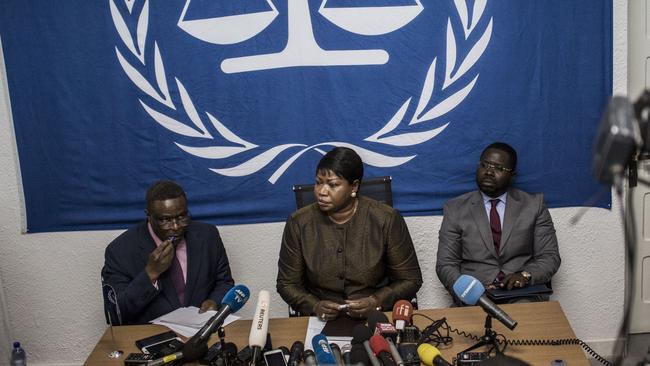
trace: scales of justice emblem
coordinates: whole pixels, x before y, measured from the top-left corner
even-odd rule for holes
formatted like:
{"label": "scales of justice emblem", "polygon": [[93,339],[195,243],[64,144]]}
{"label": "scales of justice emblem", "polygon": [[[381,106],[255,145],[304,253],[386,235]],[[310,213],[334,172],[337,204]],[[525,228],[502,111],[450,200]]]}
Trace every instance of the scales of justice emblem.
{"label": "scales of justice emblem", "polygon": [[[382,49],[360,50],[325,50],[319,46],[314,36],[308,0],[287,0],[288,38],[285,48],[281,52],[232,58],[222,60],[221,69],[226,73],[235,73],[279,68],[305,66],[375,65],[384,64],[389,61],[389,53]],[[327,7],[327,0],[322,0],[318,13],[340,28],[352,33],[368,36],[375,36],[390,33],[405,26],[418,16],[423,9],[420,0],[415,0],[412,5],[363,7]],[[245,41],[263,32],[277,17],[279,12],[271,0],[265,0],[269,7],[268,11],[192,20],[186,20],[187,12],[192,0],[187,0],[177,25],[193,37],[212,44],[223,45],[233,44]]]}
{"label": "scales of justice emblem", "polygon": [[[163,54],[153,36],[149,36],[149,0],[144,0],[139,10],[134,6],[137,0],[108,0],[111,14],[120,41],[115,46],[116,56],[126,75],[143,94],[138,100],[147,114],[161,126],[174,133],[197,142],[194,146],[174,140],[175,145],[190,155],[213,161],[220,167],[210,168],[211,172],[230,177],[241,177],[272,169],[266,169],[275,159],[285,159],[271,172],[265,173],[269,182],[273,185],[301,155],[312,149],[324,155],[323,146],[344,146],[352,148],[360,154],[365,164],[380,168],[395,167],[406,163],[418,155],[408,153],[407,149],[433,139],[452,123],[444,118],[446,114],[460,105],[473,89],[480,75],[474,67],[488,46],[492,35],[493,19],[485,13],[488,0],[452,0],[455,11],[448,16],[443,56],[433,57],[428,67],[423,68],[423,81],[419,94],[407,98],[393,115],[377,123],[384,126],[359,141],[326,141],[309,145],[297,142],[261,146],[244,139],[227,127],[219,118],[208,111],[200,112],[182,81],[165,70]],[[297,67],[314,67],[384,65],[390,60],[389,53],[383,49],[326,50],[319,45],[314,34],[311,13],[308,0],[287,0],[287,41],[283,49],[278,52],[227,58],[221,61],[220,71],[229,74]],[[264,33],[280,14],[273,0],[258,0],[267,10],[206,18],[193,18],[187,15],[193,1],[186,0],[178,21],[177,26],[192,37],[214,45],[231,45],[246,41]],[[382,6],[344,7],[327,5],[328,0],[322,0],[317,13],[344,31],[363,36],[382,36],[407,26],[426,9],[419,0],[413,0],[409,5],[386,5],[391,0],[381,0]],[[381,152],[381,145],[400,148],[407,155],[393,156]],[[168,80],[174,80],[181,100],[173,100],[169,92]],[[243,153],[244,162],[232,166],[229,161]],[[184,118],[172,117],[172,111],[184,111]],[[123,55],[128,50],[139,63],[131,61]],[[153,43],[153,54],[145,54],[146,45]],[[136,23],[136,27],[127,27],[128,16]],[[452,20],[461,24],[461,28],[452,26]],[[441,82],[436,80],[437,74],[443,74]],[[206,126],[206,120],[213,125],[209,130]],[[437,96],[435,104],[431,102],[433,94]],[[287,159],[285,151],[294,151]],[[144,72],[152,66],[155,72]],[[217,143],[225,139],[229,145]],[[439,67],[445,71],[436,74]],[[213,142],[206,146],[205,139]]]}

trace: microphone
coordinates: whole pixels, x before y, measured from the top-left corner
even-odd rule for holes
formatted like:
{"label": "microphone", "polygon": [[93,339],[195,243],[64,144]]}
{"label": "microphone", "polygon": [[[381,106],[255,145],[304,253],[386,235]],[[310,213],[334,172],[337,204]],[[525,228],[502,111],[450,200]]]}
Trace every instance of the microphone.
{"label": "microphone", "polygon": [[266,290],[261,290],[258,295],[258,300],[249,335],[249,345],[252,350],[250,365],[256,365],[261,358],[261,352],[267,341],[268,323],[270,300],[270,293]]}
{"label": "microphone", "polygon": [[236,312],[247,302],[250,295],[249,289],[243,285],[236,285],[227,292],[222,300],[221,307],[215,315],[207,321],[205,325],[186,343],[186,346],[191,343],[195,345],[202,343],[206,343],[214,331],[222,325],[228,315]]}
{"label": "microphone", "polygon": [[187,362],[191,362],[200,359],[206,354],[208,349],[207,342],[213,332],[222,325],[226,317],[231,313],[238,311],[246,302],[249,296],[249,291],[247,287],[243,285],[237,285],[230,289],[224,296],[222,300],[222,305],[218,312],[211,318],[206,323],[198,332],[185,343],[181,352],[177,352],[173,354],[154,361],[153,362],[154,365],[162,364],[181,358]]}
{"label": "microphone", "polygon": [[351,344],[345,344],[341,349],[343,364],[347,366],[352,364],[351,363],[351,348],[352,348]]}
{"label": "microphone", "polygon": [[202,365],[227,366],[231,364],[236,356],[237,352],[237,346],[231,342],[226,342],[222,337],[221,341],[214,343],[208,350],[207,354],[200,359],[199,359],[198,363]]}
{"label": "microphone", "polygon": [[176,360],[179,360],[183,358],[183,352],[176,352],[176,353],[169,355],[163,357],[146,363],[147,366],[160,366]]}
{"label": "microphone", "polygon": [[315,353],[317,363],[320,365],[337,365],[337,362],[334,356],[331,348],[325,335],[321,334],[315,335],[312,339],[312,347]]}
{"label": "microphone", "polygon": [[393,307],[392,318],[395,323],[395,327],[399,332],[403,331],[405,326],[412,324],[413,306],[409,301],[405,300],[400,300],[395,303]]}
{"label": "microphone", "polygon": [[315,353],[311,350],[305,350],[303,355],[304,363],[305,366],[317,366]]}
{"label": "microphone", "polygon": [[467,275],[461,275],[453,286],[454,293],[460,298],[462,302],[468,305],[475,305],[477,304],[482,307],[484,311],[504,324],[508,329],[513,330],[517,324],[512,318],[493,302],[484,294],[485,290],[484,286],[474,277]]}
{"label": "microphone", "polygon": [[403,343],[399,345],[399,352],[402,358],[405,365],[420,365],[420,360],[419,356],[417,352],[417,343]]}
{"label": "microphone", "polygon": [[373,309],[373,310],[368,311],[367,317],[367,321],[368,327],[371,331],[376,332],[376,327],[378,323],[388,323],[389,321],[387,316],[382,312]]}
{"label": "microphone", "polygon": [[247,364],[250,362],[252,353],[251,348],[247,345],[238,352],[236,356],[236,363],[239,364],[243,364],[241,365]]}
{"label": "microphone", "polygon": [[224,364],[227,365],[231,364],[234,359],[236,358],[238,351],[237,347],[234,343],[230,342],[226,342],[222,350],[222,353]]}
{"label": "microphone", "polygon": [[300,341],[295,341],[291,347],[290,352],[290,356],[288,362],[288,366],[298,366],[302,360],[302,354],[304,350],[304,343]]}
{"label": "microphone", "polygon": [[376,310],[372,310],[368,312],[368,326],[372,332],[373,330],[375,334],[379,334],[386,338],[390,338],[396,341],[397,335],[397,331],[393,325],[389,321],[386,315],[382,312]]}
{"label": "microphone", "polygon": [[343,361],[341,348],[335,343],[331,343],[330,346],[332,350],[333,355],[336,361],[336,365],[343,365],[344,363]]}
{"label": "microphone", "polygon": [[370,338],[369,343],[371,348],[375,355],[381,362],[383,366],[397,366],[396,362],[393,358],[390,352],[390,348],[385,338],[380,335],[376,334]]}
{"label": "microphone", "polygon": [[[401,346],[397,354],[398,357],[393,356],[399,364],[405,364],[404,360],[409,364],[414,363],[412,354],[416,354],[414,346],[408,347],[406,344],[403,348],[402,345],[403,339],[406,327],[411,325],[413,313],[413,306],[411,302],[406,300],[398,300],[393,307],[392,318],[394,322],[397,333],[396,343]],[[393,352],[394,344],[389,343]],[[402,359],[402,354],[408,356]],[[396,352],[397,348],[395,348]]]}
{"label": "microphone", "polygon": [[352,346],[351,353],[351,360],[352,364],[361,363],[364,365],[381,366],[379,361],[370,348],[369,340],[372,334],[369,328],[365,325],[359,324],[353,328],[353,337],[351,342]]}
{"label": "microphone", "polygon": [[417,347],[417,351],[421,362],[428,366],[452,366],[450,363],[443,359],[439,349],[430,344],[424,343]]}
{"label": "microphone", "polygon": [[404,365],[404,361],[399,352],[398,349],[395,344],[391,338],[386,338],[386,341],[389,347],[390,352],[392,357],[395,361],[397,365]]}

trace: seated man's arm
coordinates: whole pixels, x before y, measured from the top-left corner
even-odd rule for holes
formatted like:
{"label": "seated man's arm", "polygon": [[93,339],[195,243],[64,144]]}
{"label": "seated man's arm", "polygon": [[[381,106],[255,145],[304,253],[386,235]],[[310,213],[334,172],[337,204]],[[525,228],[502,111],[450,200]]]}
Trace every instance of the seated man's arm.
{"label": "seated man's arm", "polygon": [[[122,323],[129,323],[133,321],[161,291],[154,286],[149,276],[145,270],[145,266],[137,263],[137,258],[126,253],[120,253],[109,245],[105,252],[105,264],[102,270],[102,278],[104,283],[109,285],[115,290]],[[135,266],[141,267],[138,270]]]}
{"label": "seated man's arm", "polygon": [[460,276],[460,265],[462,261],[462,231],[455,218],[453,210],[446,204],[443,210],[443,219],[441,227],[439,231],[439,237],[436,266],[436,272],[439,279],[448,291],[454,296],[453,285]]}
{"label": "seated man's arm", "polygon": [[215,277],[215,284],[209,296],[209,298],[204,301],[201,307],[201,311],[212,310],[216,310],[220,305],[224,296],[234,285],[234,280],[233,280],[226,251],[218,231],[215,226],[214,240],[213,238],[216,248],[212,253],[214,253],[212,260],[217,263]]}
{"label": "seated man's arm", "polygon": [[559,253],[557,238],[552,219],[548,210],[544,203],[542,194],[536,196],[538,208],[534,231],[533,254],[533,258],[521,269],[528,272],[533,276],[529,284],[541,284],[549,282],[560,266],[561,260]]}
{"label": "seated man's arm", "polygon": [[300,239],[298,233],[298,229],[290,217],[285,224],[278,264],[278,273],[276,283],[276,288],[281,297],[295,310],[302,312],[304,314],[311,314],[314,310],[315,305],[319,302],[319,298],[312,294],[304,288],[305,268]]}
{"label": "seated man's arm", "polygon": [[385,261],[387,268],[386,273],[391,280],[389,284],[376,291],[374,295],[377,299],[377,305],[379,305],[384,309],[390,309],[398,299],[410,300],[415,297],[422,284],[422,275],[415,249],[407,226],[402,216],[396,211],[394,211],[390,224],[388,235],[388,242]]}

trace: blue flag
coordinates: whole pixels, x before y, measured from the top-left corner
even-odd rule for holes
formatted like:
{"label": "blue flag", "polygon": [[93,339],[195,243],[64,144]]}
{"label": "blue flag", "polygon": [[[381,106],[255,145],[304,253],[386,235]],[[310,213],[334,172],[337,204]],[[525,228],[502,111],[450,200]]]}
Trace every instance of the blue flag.
{"label": "blue flag", "polygon": [[[392,175],[394,204],[405,216],[440,213],[445,200],[476,188],[474,178],[481,150],[492,141],[505,141],[520,153],[516,186],[531,192],[543,192],[550,207],[584,205],[600,188],[590,175],[591,147],[600,116],[612,88],[612,2],[608,0],[496,0],[324,0],[152,1],[148,0],[50,1],[4,0],[0,5],[0,28],[30,232],[123,228],[143,218],[145,189],[158,179],[173,179],[186,189],[193,218],[218,224],[282,221],[295,209],[292,185],[313,182],[318,159],[335,146],[353,147],[365,161],[365,177]],[[608,208],[611,200],[608,194],[590,204]]]}

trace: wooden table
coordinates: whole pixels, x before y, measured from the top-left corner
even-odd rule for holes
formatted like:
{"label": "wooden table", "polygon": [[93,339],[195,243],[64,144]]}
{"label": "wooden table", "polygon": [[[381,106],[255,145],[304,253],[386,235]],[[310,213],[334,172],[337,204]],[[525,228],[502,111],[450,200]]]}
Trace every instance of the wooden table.
{"label": "wooden table", "polygon": [[[558,302],[549,302],[501,305],[502,309],[519,323],[513,332],[509,330],[496,320],[492,320],[493,329],[510,340],[525,339],[555,339],[576,338]],[[135,326],[119,326],[113,327],[115,343],[112,341],[110,329],[106,331],[86,361],[85,365],[123,365],[124,357],[131,352],[139,352],[133,341],[168,330],[164,327],[156,325],[137,325]],[[589,366],[589,362],[581,348],[576,345],[563,345],[561,346],[508,346],[505,354],[524,360],[532,365],[549,366],[552,360],[561,359],[569,366]],[[451,327],[480,336],[484,334],[486,313],[479,307],[465,307],[461,308],[433,309],[416,311],[416,314],[423,314],[434,319],[445,317]],[[295,340],[304,341],[308,317],[299,318],[279,318],[270,320],[269,327],[274,347],[285,346],[290,347]],[[226,341],[235,343],[240,349],[248,343],[251,320],[239,320],[226,327]],[[441,349],[444,358],[450,362],[457,353],[476,343],[475,341],[453,333],[453,345],[449,348]],[[118,359],[110,359],[107,353],[116,348],[123,350],[126,354]],[[423,317],[414,315],[415,324],[422,329],[431,323]],[[218,340],[214,334],[209,343],[210,345]]]}

